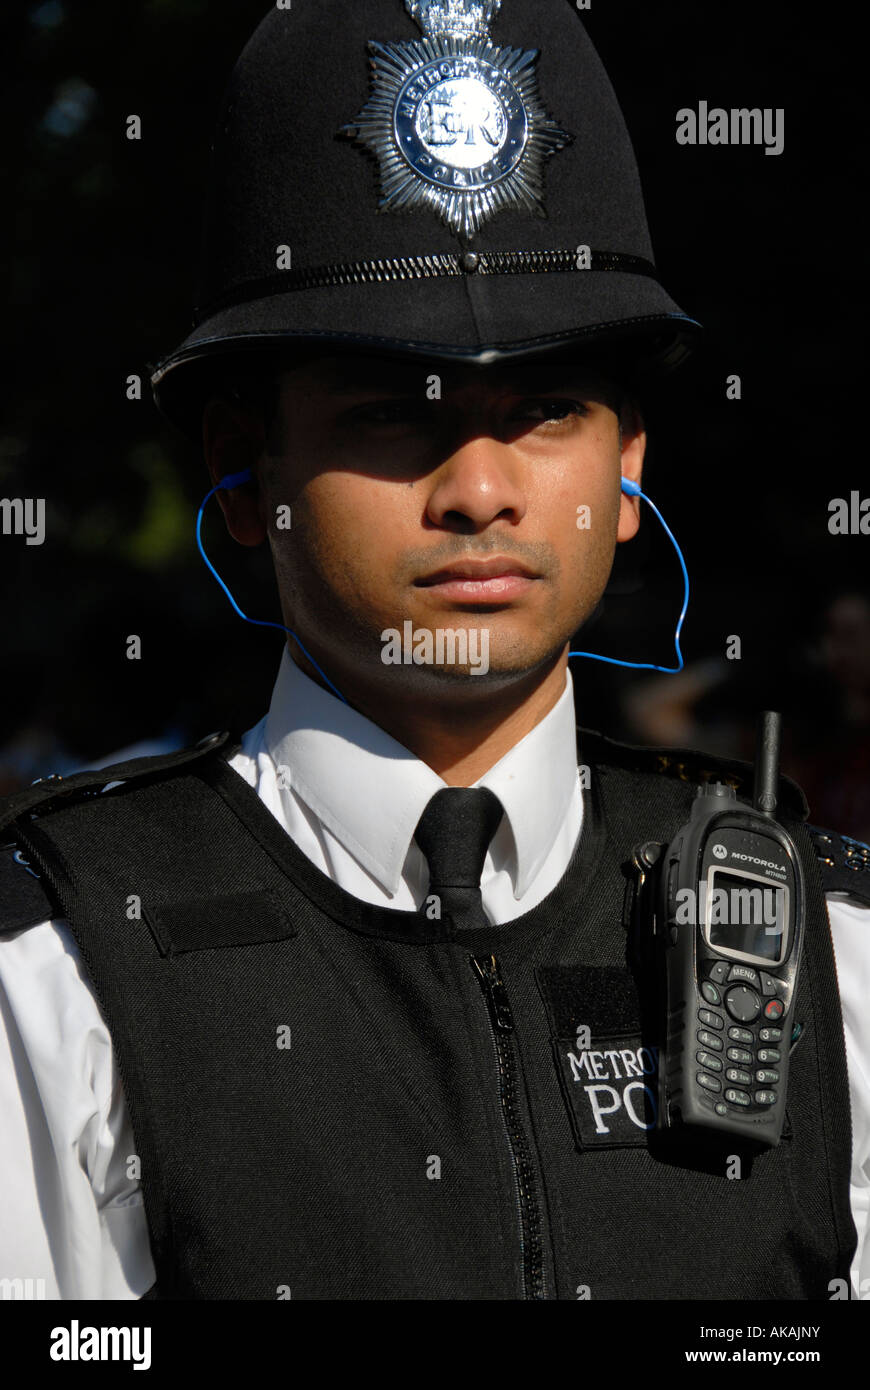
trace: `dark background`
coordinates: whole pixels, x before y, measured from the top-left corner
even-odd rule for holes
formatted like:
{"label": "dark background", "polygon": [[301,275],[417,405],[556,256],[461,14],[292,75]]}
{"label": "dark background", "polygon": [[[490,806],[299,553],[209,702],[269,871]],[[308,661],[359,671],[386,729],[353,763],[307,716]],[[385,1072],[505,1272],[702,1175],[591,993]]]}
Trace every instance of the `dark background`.
{"label": "dark background", "polygon": [[[648,406],[653,446],[645,484],[684,547],[694,590],[682,641],[688,670],[680,677],[627,672],[591,661],[572,662],[584,723],[634,741],[687,743],[749,757],[755,711],[766,704],[785,710],[786,768],[806,785],[814,820],[867,839],[870,834],[870,606],[865,587],[870,537],[829,535],[828,501],[870,487],[862,446],[863,230],[855,210],[863,198],[860,45],[843,5],[800,13],[778,0],[720,5],[595,0],[584,20],[614,82],[635,144],[661,278],[679,303],[707,326],[707,345]],[[195,510],[208,485],[201,457],[160,419],[149,398],[128,402],[124,383],[179,342],[188,330],[211,122],[234,59],[267,7],[263,0],[47,0],[5,8],[3,50],[10,58],[0,90],[6,202],[0,496],[46,498],[47,536],[42,547],[0,535],[3,652],[0,791],[137,746],[180,744],[217,728],[245,729],[265,712],[280,653],[281,635],[241,624],[202,565],[192,540]],[[610,593],[579,646],[669,666],[681,585],[674,555],[649,514],[640,539],[621,552]],[[701,100],[720,106],[785,107],[785,153],[773,158],[758,147],[678,147],[674,113]],[[216,507],[206,526],[210,552],[248,613],[277,618],[267,554],[240,550],[226,538]],[[125,139],[125,118],[142,116],[143,140]],[[743,400],[726,401],[725,378],[742,377]],[[126,660],[126,638],[142,637],[143,660]],[[742,660],[725,661],[726,638],[741,637]]]}

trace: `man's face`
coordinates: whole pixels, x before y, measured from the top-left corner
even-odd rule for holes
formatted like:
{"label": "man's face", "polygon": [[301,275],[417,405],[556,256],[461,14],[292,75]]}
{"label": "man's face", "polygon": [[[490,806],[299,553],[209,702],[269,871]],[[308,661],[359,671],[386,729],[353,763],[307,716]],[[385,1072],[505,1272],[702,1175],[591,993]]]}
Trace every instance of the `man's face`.
{"label": "man's face", "polygon": [[[355,672],[422,691],[438,681],[442,698],[461,687],[464,698],[554,661],[597,605],[610,572],[615,541],[635,534],[637,504],[620,497],[620,474],[639,478],[644,446],[640,421],[626,417],[622,442],[616,389],[578,366],[471,367],[354,357],[324,357],[284,372],[278,422],[258,467],[260,519],[268,529],[287,627],[295,629],[339,686]],[[414,633],[464,629],[478,668],[454,646],[452,662],[385,662],[386,632],[406,632],[406,622]]]}

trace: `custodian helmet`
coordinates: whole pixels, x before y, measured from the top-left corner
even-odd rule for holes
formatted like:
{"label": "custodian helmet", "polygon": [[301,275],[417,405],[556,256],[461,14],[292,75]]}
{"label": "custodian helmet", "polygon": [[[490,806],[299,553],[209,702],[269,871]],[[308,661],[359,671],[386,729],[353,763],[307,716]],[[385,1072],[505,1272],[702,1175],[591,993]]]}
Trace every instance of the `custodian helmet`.
{"label": "custodian helmet", "polygon": [[215,369],[254,351],[348,350],[488,362],[584,349],[614,352],[649,371],[670,367],[684,357],[697,324],[674,303],[657,279],[634,154],[615,94],[571,0],[293,0],[284,8],[273,7],[247,44],[234,70],[217,123],[194,330],[152,372],[154,396],[163,414],[194,435]]}

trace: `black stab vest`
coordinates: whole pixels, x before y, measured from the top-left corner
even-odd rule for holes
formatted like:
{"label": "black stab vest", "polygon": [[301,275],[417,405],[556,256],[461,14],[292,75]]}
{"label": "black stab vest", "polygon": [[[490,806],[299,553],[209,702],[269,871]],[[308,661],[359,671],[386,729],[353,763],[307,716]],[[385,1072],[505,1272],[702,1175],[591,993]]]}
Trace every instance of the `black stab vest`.
{"label": "black stab vest", "polygon": [[[645,839],[668,840],[688,816],[697,781],[715,775],[745,782],[745,765],[626,747],[580,730],[581,758],[591,771],[581,838],[567,873],[542,904],[511,923],[452,934],[449,922],[364,904],[331,882],[303,855],[219,749],[177,768],[141,773],[113,790],[52,801],[11,828],[71,925],[113,1039],[133,1126],[157,1279],[152,1296],[172,1299],[449,1300],[579,1299],[829,1299],[829,1281],[846,1278],[857,1241],[849,1207],[850,1113],[842,1022],[827,911],[800,795],[792,786],[783,822],[798,844],[807,881],[807,941],[794,1018],[804,1026],[791,1060],[786,1132],[778,1148],[745,1159],[738,1179],[723,1162],[658,1149],[651,1123],[655,1057],[640,1032],[636,982],[625,963],[630,852]],[[497,961],[498,984],[485,990],[475,962]],[[588,1056],[574,1039],[581,1024],[591,1029]]]}

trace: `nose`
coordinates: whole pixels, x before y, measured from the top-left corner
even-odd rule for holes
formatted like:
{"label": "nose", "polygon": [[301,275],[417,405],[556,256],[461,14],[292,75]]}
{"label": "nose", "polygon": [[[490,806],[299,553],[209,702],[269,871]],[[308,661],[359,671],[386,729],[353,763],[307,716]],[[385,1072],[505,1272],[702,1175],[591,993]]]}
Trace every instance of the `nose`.
{"label": "nose", "polygon": [[442,529],[468,534],[483,530],[497,519],[517,524],[526,513],[527,500],[522,483],[521,464],[509,445],[488,435],[481,434],[460,443],[432,475],[426,513],[429,522]]}

